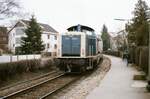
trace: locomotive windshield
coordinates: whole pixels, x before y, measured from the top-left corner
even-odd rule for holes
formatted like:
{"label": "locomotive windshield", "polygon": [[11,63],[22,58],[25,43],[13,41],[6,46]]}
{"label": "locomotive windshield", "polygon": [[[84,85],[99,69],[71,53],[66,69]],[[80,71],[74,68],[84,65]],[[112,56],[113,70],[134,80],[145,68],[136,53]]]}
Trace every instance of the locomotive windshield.
{"label": "locomotive windshield", "polygon": [[81,41],[80,43],[81,39],[80,41],[81,37],[76,35],[77,36],[62,36],[62,56],[80,56],[80,45]]}

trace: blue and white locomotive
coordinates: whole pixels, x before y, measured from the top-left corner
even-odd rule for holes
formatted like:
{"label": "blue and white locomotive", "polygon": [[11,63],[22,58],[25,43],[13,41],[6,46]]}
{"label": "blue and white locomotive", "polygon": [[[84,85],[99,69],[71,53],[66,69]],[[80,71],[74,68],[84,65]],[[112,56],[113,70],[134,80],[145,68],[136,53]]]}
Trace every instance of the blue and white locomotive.
{"label": "blue and white locomotive", "polygon": [[60,35],[59,37],[58,54],[56,60],[55,58],[55,63],[56,61],[58,67],[62,70],[66,72],[83,72],[87,70],[89,70],[95,68],[102,58],[102,56],[101,51],[99,47],[101,46],[100,39],[98,39],[95,33],[94,29],[91,28],[86,26],[80,25],[75,25],[77,26],[73,26],[67,29],[69,31],[65,33]]}

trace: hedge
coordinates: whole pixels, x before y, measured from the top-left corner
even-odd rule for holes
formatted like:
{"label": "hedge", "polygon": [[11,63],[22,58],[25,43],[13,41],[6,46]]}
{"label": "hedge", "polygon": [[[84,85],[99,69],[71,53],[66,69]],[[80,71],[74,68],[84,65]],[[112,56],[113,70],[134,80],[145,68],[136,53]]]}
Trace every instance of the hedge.
{"label": "hedge", "polygon": [[41,64],[41,60],[39,59],[34,60],[36,59],[32,60],[26,60],[14,62],[6,63],[0,63],[0,81],[4,81],[14,76],[14,75],[21,74],[27,72],[34,72],[34,71],[49,67],[50,67],[52,63],[51,60],[48,60],[43,63],[45,64]]}

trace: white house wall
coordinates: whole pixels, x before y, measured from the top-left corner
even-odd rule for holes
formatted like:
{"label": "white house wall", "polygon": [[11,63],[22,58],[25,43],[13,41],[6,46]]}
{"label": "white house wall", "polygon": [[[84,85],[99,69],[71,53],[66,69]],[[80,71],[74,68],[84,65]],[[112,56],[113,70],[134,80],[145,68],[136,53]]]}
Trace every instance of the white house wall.
{"label": "white house wall", "polygon": [[[45,46],[45,50],[43,51],[48,52],[56,52],[57,49],[55,47],[55,43],[58,47],[58,41],[57,40],[58,38],[57,35],[56,35],[49,33],[43,33],[42,35],[42,39],[43,43]],[[49,38],[48,40],[48,36],[49,34]],[[55,39],[55,35],[56,37],[57,39]],[[48,45],[49,43],[49,47],[48,49]]]}
{"label": "white house wall", "polygon": [[[26,36],[23,30],[25,29],[24,27],[17,27],[12,30],[11,32],[9,33],[9,48],[11,50],[11,52],[15,53],[16,47],[20,47],[21,46],[21,38]],[[22,31],[22,33],[20,33],[19,31]],[[18,40],[20,40],[18,41]],[[19,43],[18,43],[19,42]]]}
{"label": "white house wall", "polygon": [[[21,38],[26,36],[24,32],[25,27],[15,27],[9,34],[9,50],[14,53],[15,53],[16,47],[20,47],[21,46],[21,42],[17,40],[21,40]],[[44,32],[44,30],[41,36],[41,40],[42,39],[44,46],[45,44],[45,48],[44,52],[56,52],[55,44],[58,45],[58,39],[57,41],[58,38],[56,33]],[[47,45],[49,42],[50,47],[48,48],[47,49]],[[48,40],[48,35],[50,35],[50,37]],[[57,39],[55,41],[55,35]]]}
{"label": "white house wall", "polygon": [[62,47],[61,49],[62,42],[61,44],[62,40],[62,34],[60,34],[57,36],[58,40],[58,44],[57,53],[57,57],[63,57],[61,56],[62,54]]}
{"label": "white house wall", "polygon": [[98,40],[99,39],[97,43],[98,43],[97,46],[97,52],[101,52],[102,54],[103,48],[103,42],[101,36],[102,35],[97,35]]}

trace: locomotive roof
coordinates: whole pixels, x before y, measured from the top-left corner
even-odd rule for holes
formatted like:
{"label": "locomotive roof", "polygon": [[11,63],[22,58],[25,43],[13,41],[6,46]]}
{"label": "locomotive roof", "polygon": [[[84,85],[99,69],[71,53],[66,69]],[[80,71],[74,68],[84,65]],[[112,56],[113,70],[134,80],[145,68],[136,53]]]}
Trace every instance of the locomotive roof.
{"label": "locomotive roof", "polygon": [[67,29],[68,31],[72,31],[77,29],[79,25],[81,28],[82,29],[84,29],[89,31],[93,31],[95,30],[90,27],[78,24],[78,25],[72,26]]}

